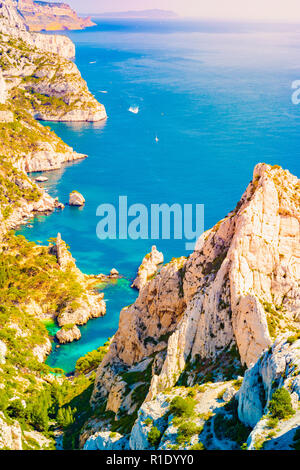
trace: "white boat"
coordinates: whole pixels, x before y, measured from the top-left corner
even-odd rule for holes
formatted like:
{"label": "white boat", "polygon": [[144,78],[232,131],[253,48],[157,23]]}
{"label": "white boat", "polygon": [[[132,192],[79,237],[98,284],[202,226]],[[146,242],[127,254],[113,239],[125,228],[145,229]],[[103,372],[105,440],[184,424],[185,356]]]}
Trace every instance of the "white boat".
{"label": "white boat", "polygon": [[155,138],[156,143],[157,142],[159,142],[159,140],[157,136]]}

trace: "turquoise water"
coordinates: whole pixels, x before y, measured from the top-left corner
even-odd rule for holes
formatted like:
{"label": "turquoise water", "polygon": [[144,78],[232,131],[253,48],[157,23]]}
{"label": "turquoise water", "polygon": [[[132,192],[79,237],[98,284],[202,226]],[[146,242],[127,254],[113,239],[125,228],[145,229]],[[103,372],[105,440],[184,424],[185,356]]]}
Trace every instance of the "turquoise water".
{"label": "turquoise water", "polygon": [[[103,21],[100,26],[84,31],[67,33],[76,44],[77,52],[76,62],[93,93],[106,107],[109,118],[104,124],[81,124],[47,123],[68,143],[78,151],[88,154],[89,158],[48,174],[49,180],[45,185],[52,196],[58,196],[62,202],[67,202],[69,192],[75,189],[83,193],[87,201],[83,210],[67,207],[64,211],[36,219],[32,228],[24,228],[20,231],[31,240],[45,242],[59,231],[70,246],[79,267],[86,273],[108,273],[114,266],[128,279],[106,289],[107,317],[91,321],[83,328],[80,342],[55,349],[48,361],[51,365],[71,371],[77,358],[102,344],[117,329],[120,308],[135,301],[136,292],[130,289],[130,283],[142,258],[154,242],[164,253],[166,261],[175,256],[187,255],[184,241],[176,240],[115,240],[99,241],[96,236],[96,207],[103,203],[117,204],[119,195],[128,195],[128,204],[143,203],[148,206],[153,203],[182,203],[205,204],[205,228],[209,228],[235,206],[251,178],[254,165],[260,161],[281,165],[299,176],[300,165],[298,156],[299,142],[300,106],[291,104],[291,82],[300,78],[299,56],[300,48],[300,26],[248,25],[167,21],[159,22],[122,20],[118,21]],[[139,114],[133,114],[128,111],[130,106],[139,106]]]}

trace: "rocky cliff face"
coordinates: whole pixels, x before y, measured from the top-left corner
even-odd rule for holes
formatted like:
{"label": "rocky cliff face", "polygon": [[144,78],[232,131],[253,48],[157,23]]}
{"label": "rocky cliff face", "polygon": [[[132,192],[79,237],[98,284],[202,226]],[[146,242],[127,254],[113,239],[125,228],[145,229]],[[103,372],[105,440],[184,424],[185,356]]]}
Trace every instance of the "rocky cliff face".
{"label": "rocky cliff face", "polygon": [[68,4],[64,3],[46,2],[42,2],[31,0],[17,0],[16,4],[18,11],[22,16],[26,24],[30,31],[40,31],[44,30],[48,31],[55,30],[77,30],[96,25],[92,22],[90,17],[86,18],[80,18],[76,13]]}
{"label": "rocky cliff face", "polygon": [[148,358],[152,360],[148,365],[149,379],[148,386],[144,376],[144,399],[150,400],[163,390],[172,386],[185,375],[190,385],[200,379],[199,371],[217,363],[236,348],[242,364],[249,366],[254,363],[279,334],[299,328],[299,286],[300,272],[299,231],[300,211],[298,178],[279,167],[260,164],[255,168],[252,180],[234,211],[210,230],[201,236],[194,252],[189,258],[174,259],[141,289],[139,297],[133,305],[122,310],[118,329],[107,355],[98,370],[92,401],[93,406],[105,402],[108,410],[133,413],[137,406],[133,388],[130,393],[124,379]]}
{"label": "rocky cliff face", "polygon": [[[5,28],[1,17],[0,28],[4,29],[0,43],[0,63],[6,83],[15,104],[19,104],[29,111],[37,119],[53,121],[84,121],[95,122],[106,118],[106,112],[104,106],[98,102],[90,92],[77,67],[73,62],[69,60],[69,55],[62,56],[56,46],[59,36],[50,36],[38,35],[14,28]],[[64,44],[63,51],[67,50]],[[42,44],[46,39],[45,46]]]}

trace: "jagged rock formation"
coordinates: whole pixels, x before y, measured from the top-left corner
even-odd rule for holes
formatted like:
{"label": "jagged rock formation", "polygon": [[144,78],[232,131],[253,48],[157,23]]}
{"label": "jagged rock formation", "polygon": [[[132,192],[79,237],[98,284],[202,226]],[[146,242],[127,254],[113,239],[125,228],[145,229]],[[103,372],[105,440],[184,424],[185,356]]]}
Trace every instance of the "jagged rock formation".
{"label": "jagged rock formation", "polygon": [[[254,428],[248,440],[248,445],[249,449],[254,449],[257,441],[265,441],[270,431],[268,424],[268,417],[265,417],[268,411],[268,407],[274,391],[283,387],[291,394],[292,402],[297,412],[300,396],[300,378],[299,374],[300,364],[300,353],[299,351],[300,341],[297,336],[292,336],[282,339],[278,338],[269,350],[264,353],[254,366],[246,371],[244,380],[238,395],[239,406],[238,411],[240,420],[246,424]],[[292,444],[294,433],[299,425],[300,412],[298,415],[294,416],[280,424],[278,428],[272,437],[272,442],[268,440],[267,447],[276,449],[275,441],[280,449],[280,443],[289,448],[289,444]],[[287,437],[285,435],[289,433]]]}
{"label": "jagged rock formation", "polygon": [[75,47],[70,39],[62,36],[51,36],[35,33],[30,33],[27,29],[23,19],[18,13],[12,0],[6,0],[1,3],[0,13],[1,17],[0,28],[2,35],[0,45],[0,64],[15,103],[19,103],[24,108],[28,108],[36,119],[55,121],[99,121],[106,118],[105,108],[91,94],[76,65],[68,59],[75,57]]}
{"label": "jagged rock formation", "polygon": [[150,253],[145,256],[138,270],[138,274],[131,287],[135,287],[139,290],[144,287],[148,280],[156,274],[160,265],[164,262],[164,258],[162,253],[157,250],[156,246],[153,246]]}
{"label": "jagged rock formation", "polygon": [[69,205],[72,206],[83,206],[85,203],[85,199],[82,194],[81,194],[77,191],[73,191],[70,193],[69,200]]}
{"label": "jagged rock formation", "polygon": [[278,334],[299,327],[299,281],[300,277],[299,230],[300,211],[298,178],[279,167],[260,164],[255,168],[252,180],[235,210],[210,230],[201,236],[194,252],[189,258],[176,259],[162,268],[159,274],[141,289],[139,297],[133,305],[122,310],[118,330],[107,354],[98,370],[91,402],[94,407],[105,400],[107,410],[133,413],[136,408],[133,391],[129,392],[122,377],[133,372],[141,361],[153,357],[150,367],[150,382],[146,401],[150,400],[163,390],[174,385],[186,367],[204,361],[215,361],[234,346],[238,349],[242,364],[252,365]]}
{"label": "jagged rock formation", "polygon": [[90,17],[86,18],[80,18],[74,10],[66,3],[45,2],[30,0],[17,0],[16,2],[18,11],[22,16],[30,31],[40,31],[44,30],[48,31],[59,30],[79,30],[96,25],[92,22]]}
{"label": "jagged rock formation", "polygon": [[81,337],[81,333],[79,329],[76,325],[71,326],[73,327],[64,328],[64,327],[56,333],[56,337],[61,344],[71,343],[71,342],[79,340]]}

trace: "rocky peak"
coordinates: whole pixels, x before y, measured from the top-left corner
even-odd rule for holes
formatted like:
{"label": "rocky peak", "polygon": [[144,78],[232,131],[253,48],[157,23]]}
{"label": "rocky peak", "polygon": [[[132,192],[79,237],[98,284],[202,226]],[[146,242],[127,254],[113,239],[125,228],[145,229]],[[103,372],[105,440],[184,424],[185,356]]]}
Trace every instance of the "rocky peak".
{"label": "rocky peak", "polygon": [[[299,290],[300,270],[299,231],[300,211],[298,178],[279,167],[260,164],[255,167],[253,178],[237,206],[228,216],[200,237],[195,250],[188,259],[182,258],[175,260],[163,267],[156,277],[148,282],[133,305],[122,310],[118,329],[107,355],[98,371],[92,401],[95,405],[98,399],[108,398],[109,409],[113,409],[114,384],[120,370],[127,369],[150,356],[155,357],[147,399],[151,399],[161,390],[174,385],[187,364],[204,360],[213,361],[221,354],[235,346],[239,352],[241,363],[249,366],[257,360],[264,350],[271,345],[275,337],[285,331],[299,328]],[[123,406],[124,397],[118,392],[118,406]]]}
{"label": "rocky peak", "polygon": [[151,252],[146,255],[143,260],[138,270],[138,274],[131,287],[134,287],[140,290],[143,286],[144,287],[148,280],[157,273],[159,267],[164,261],[164,257],[162,253],[157,250],[156,246],[152,246]]}

